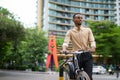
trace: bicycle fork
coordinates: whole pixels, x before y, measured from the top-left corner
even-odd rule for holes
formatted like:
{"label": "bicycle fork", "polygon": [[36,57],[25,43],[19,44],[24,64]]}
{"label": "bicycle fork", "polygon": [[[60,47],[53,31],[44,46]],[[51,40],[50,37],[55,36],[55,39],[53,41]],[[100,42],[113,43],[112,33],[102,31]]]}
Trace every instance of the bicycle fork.
{"label": "bicycle fork", "polygon": [[80,76],[80,72],[84,70],[82,69],[81,71],[80,69],[78,64],[78,60],[76,56],[76,54],[73,55],[75,55],[74,58],[75,71],[75,75],[76,79],[80,78],[81,74]]}

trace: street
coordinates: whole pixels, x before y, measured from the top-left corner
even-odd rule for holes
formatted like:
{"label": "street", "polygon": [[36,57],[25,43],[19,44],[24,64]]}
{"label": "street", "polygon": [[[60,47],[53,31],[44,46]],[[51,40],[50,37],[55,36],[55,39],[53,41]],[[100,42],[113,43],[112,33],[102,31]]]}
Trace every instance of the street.
{"label": "street", "polygon": [[[12,71],[0,70],[0,80],[59,80],[59,73],[55,72],[49,73],[51,72],[38,72],[24,71]],[[120,80],[120,78],[118,79],[117,79],[115,75],[107,75],[109,74],[101,75],[96,75],[94,73],[93,77],[93,80],[116,80]]]}
{"label": "street", "polygon": [[58,80],[58,74],[54,74],[54,76],[52,73],[52,75],[48,73],[41,72],[37,72],[25,71],[10,71],[0,70],[0,80]]}

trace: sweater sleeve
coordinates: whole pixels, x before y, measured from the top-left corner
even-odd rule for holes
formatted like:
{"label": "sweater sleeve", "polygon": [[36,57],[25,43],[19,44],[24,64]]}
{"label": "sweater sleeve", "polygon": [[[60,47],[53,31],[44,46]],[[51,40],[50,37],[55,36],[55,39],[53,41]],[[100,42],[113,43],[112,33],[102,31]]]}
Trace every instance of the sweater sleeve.
{"label": "sweater sleeve", "polygon": [[70,41],[70,30],[66,33],[65,37],[64,42],[62,46],[64,46],[68,47],[68,45]]}
{"label": "sweater sleeve", "polygon": [[96,48],[96,44],[95,39],[93,35],[92,31],[89,27],[89,37],[90,47],[92,47]]}

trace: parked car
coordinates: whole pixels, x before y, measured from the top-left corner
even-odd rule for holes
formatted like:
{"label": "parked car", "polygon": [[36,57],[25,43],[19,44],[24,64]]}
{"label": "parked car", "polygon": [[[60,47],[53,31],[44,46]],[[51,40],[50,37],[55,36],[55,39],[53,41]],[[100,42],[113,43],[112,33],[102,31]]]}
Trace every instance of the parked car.
{"label": "parked car", "polygon": [[103,66],[93,66],[93,71],[92,72],[96,74],[105,74],[107,72],[107,68],[106,70]]}

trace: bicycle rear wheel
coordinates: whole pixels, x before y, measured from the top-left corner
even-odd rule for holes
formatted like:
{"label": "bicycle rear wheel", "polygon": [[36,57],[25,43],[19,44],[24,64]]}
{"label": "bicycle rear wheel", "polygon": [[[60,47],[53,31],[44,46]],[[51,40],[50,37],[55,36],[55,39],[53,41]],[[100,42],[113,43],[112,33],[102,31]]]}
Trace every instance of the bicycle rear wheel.
{"label": "bicycle rear wheel", "polygon": [[86,80],[90,80],[90,78],[86,72],[85,71],[81,71],[79,75],[78,74],[79,79],[77,77],[77,80]]}

